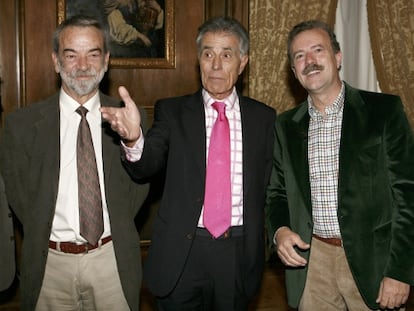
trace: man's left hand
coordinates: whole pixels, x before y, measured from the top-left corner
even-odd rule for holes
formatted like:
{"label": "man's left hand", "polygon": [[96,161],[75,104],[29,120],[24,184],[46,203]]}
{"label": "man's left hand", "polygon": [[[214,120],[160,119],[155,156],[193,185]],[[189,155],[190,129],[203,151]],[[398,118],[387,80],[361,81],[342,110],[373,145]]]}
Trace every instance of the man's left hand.
{"label": "man's left hand", "polygon": [[382,309],[391,309],[398,308],[405,304],[408,298],[410,291],[410,285],[394,279],[386,277],[381,281],[378,297],[376,301]]}

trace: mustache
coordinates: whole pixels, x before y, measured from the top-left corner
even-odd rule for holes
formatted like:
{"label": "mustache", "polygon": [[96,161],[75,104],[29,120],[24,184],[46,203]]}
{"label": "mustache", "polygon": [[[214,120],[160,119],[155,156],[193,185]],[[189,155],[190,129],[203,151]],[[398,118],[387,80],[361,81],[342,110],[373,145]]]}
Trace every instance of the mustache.
{"label": "mustache", "polygon": [[91,76],[95,76],[96,74],[96,69],[95,71],[92,67],[92,69],[84,70],[77,70],[72,73],[74,77]]}
{"label": "mustache", "polygon": [[316,64],[311,64],[304,68],[304,70],[302,72],[303,75],[306,75],[312,71],[316,70],[320,71],[324,69],[324,66]]}

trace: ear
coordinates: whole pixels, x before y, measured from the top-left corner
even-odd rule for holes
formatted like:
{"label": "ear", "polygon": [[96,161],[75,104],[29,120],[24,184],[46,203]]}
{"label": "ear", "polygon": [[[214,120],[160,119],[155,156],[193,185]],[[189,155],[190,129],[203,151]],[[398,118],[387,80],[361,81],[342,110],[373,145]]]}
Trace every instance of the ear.
{"label": "ear", "polygon": [[342,52],[340,51],[335,54],[336,62],[337,67],[335,67],[339,70],[341,68],[342,60]]}
{"label": "ear", "polygon": [[104,60],[105,64],[104,69],[105,67],[105,73],[108,69],[110,56],[110,52],[108,51],[105,55]]}
{"label": "ear", "polygon": [[241,58],[241,62],[239,68],[239,76],[242,73],[248,62],[248,56],[246,55],[242,55]]}
{"label": "ear", "polygon": [[53,63],[54,64],[55,72],[58,73],[60,72],[60,67],[58,63],[58,57],[55,52],[52,52],[52,56],[51,54]]}
{"label": "ear", "polygon": [[297,75],[295,67],[294,67],[292,64],[291,69],[296,79],[298,78]]}

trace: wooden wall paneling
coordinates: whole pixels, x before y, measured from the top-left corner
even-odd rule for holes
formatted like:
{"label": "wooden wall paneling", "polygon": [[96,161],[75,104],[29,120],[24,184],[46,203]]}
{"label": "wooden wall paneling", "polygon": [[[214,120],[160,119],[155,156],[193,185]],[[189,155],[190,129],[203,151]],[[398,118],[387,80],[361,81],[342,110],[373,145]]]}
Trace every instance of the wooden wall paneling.
{"label": "wooden wall paneling", "polygon": [[213,17],[220,16],[222,15],[227,16],[227,9],[229,0],[205,0],[205,20],[206,20]]}
{"label": "wooden wall paneling", "polygon": [[57,19],[56,0],[25,0],[24,11],[25,9],[24,20],[24,26],[25,68],[25,96],[24,101],[29,104],[47,97],[51,95],[57,91],[59,86],[59,80],[58,76],[55,72],[51,56],[52,50],[52,35],[57,25]]}
{"label": "wooden wall paneling", "polygon": [[217,16],[229,16],[235,18],[241,22],[247,29],[248,25],[248,10],[249,4],[248,0],[205,0],[205,19],[211,18]]}
{"label": "wooden wall paneling", "polygon": [[19,6],[17,1],[0,1],[0,76],[1,116],[3,120],[5,114],[17,108],[20,104],[19,96],[20,92],[20,85],[19,81],[20,75],[20,70],[18,61],[19,57],[19,52],[18,48],[19,38],[18,25]]}

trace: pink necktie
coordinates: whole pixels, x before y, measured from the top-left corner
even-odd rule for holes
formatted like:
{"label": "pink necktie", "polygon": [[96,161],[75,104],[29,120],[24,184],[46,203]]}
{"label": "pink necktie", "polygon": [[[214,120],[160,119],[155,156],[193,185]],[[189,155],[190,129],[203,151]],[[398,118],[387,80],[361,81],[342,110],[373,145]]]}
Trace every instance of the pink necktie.
{"label": "pink necktie", "polygon": [[230,226],[231,222],[231,193],[230,170],[230,134],[229,123],[225,113],[225,104],[221,102],[216,102],[211,106],[218,111],[218,116],[214,124],[211,134],[208,153],[208,161],[207,165],[203,220],[205,228],[216,238],[223,234]]}

